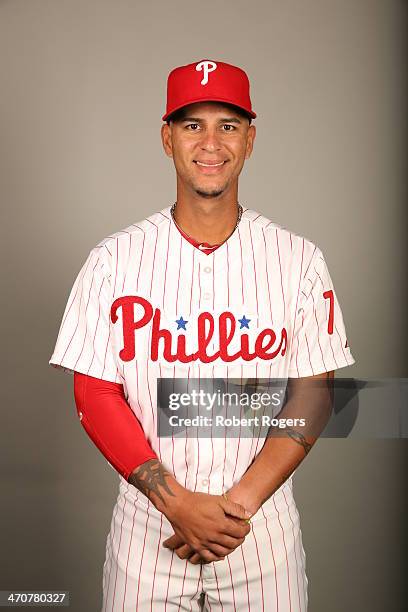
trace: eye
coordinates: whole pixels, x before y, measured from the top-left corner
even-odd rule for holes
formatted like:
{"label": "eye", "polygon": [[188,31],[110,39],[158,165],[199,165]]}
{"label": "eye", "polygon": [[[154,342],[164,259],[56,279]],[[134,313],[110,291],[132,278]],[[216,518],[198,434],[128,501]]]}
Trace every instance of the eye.
{"label": "eye", "polygon": [[[190,123],[192,124],[187,124],[186,127],[186,129],[192,127],[190,126],[194,126],[198,127],[198,124],[196,123]],[[194,129],[193,129],[190,131],[198,131]]]}
{"label": "eye", "polygon": [[233,131],[237,128],[231,124],[223,124],[223,127],[231,128],[233,129],[223,130],[226,131]]}

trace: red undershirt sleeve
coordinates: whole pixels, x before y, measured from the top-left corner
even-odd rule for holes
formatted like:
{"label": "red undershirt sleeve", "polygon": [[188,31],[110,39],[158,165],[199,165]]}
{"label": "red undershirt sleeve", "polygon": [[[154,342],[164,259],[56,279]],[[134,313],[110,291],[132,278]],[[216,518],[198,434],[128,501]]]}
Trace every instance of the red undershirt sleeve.
{"label": "red undershirt sleeve", "polygon": [[78,416],[85,431],[113,467],[127,480],[136,467],[148,460],[158,458],[147,440],[141,424],[127,402],[124,394],[123,385],[90,376],[74,371],[74,393]]}

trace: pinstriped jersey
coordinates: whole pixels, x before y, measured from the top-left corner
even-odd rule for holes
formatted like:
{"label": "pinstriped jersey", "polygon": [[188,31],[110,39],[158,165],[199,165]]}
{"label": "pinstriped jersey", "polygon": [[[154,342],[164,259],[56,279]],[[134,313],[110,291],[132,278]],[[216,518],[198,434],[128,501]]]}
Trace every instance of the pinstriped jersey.
{"label": "pinstriped jersey", "polygon": [[71,289],[50,363],[54,366],[123,384],[127,401],[142,425],[147,439],[165,466],[186,488],[218,494],[238,481],[261,449],[264,441],[239,438],[160,438],[157,434],[157,378],[281,378],[310,376],[351,365],[355,362],[350,350],[341,310],[323,253],[313,242],[277,224],[255,210],[244,208],[240,223],[228,239],[212,252],[208,254],[194,246],[180,233],[173,220],[168,207],[105,238],[91,250]]}

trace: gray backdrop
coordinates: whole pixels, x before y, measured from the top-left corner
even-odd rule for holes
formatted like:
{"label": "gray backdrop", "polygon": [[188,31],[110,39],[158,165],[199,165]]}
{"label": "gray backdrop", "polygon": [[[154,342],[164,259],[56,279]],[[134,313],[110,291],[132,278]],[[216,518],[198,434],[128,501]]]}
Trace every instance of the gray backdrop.
{"label": "gray backdrop", "polygon": [[[405,136],[406,83],[403,79],[407,4],[400,0],[328,0],[161,2],[66,0],[0,0],[1,133],[0,148],[3,221],[2,417],[0,589],[71,589],[72,611],[99,610],[105,543],[117,490],[117,477],[81,429],[75,410],[71,377],[48,366],[71,285],[91,248],[104,237],[174,202],[175,175],[172,163],[162,152],[160,135],[167,75],[171,68],[207,57],[243,66],[250,76],[257,134],[254,151],[241,176],[239,201],[317,243],[325,255],[343,312],[355,365],[338,372],[338,376],[367,378],[407,376],[407,324]],[[403,587],[403,539],[405,535],[407,442],[395,440],[324,440],[319,441],[295,477],[295,495],[301,514],[312,612],[405,610]]]}

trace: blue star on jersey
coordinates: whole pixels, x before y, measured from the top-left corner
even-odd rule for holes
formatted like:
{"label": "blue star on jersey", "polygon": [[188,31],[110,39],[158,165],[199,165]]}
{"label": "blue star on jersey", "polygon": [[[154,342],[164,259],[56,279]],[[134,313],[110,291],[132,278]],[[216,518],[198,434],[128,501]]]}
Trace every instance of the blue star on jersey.
{"label": "blue star on jersey", "polygon": [[249,329],[249,323],[251,320],[246,318],[246,317],[244,314],[243,316],[240,320],[239,318],[238,321],[241,325],[240,324],[240,329],[246,328]]}
{"label": "blue star on jersey", "polygon": [[175,321],[177,324],[178,325],[177,330],[181,329],[186,330],[186,325],[188,322],[188,320],[184,320],[182,316],[181,315],[179,319]]}

